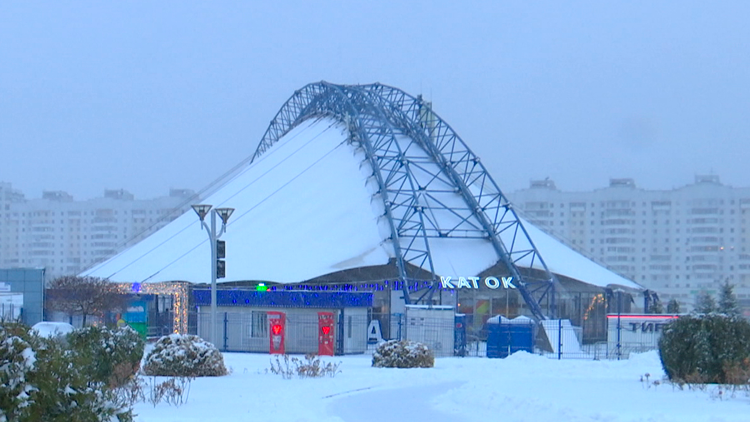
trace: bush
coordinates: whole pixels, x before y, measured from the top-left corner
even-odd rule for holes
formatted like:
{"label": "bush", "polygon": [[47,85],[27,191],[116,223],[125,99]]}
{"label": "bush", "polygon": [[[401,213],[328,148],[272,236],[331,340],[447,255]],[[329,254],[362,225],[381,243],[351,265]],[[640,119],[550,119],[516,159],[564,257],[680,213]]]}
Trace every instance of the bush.
{"label": "bush", "polygon": [[405,340],[399,341],[395,340],[391,340],[379,345],[373,355],[372,366],[377,367],[406,368],[429,368],[434,366],[434,356],[427,346],[421,343]]}
{"label": "bush", "polygon": [[185,335],[173,334],[159,339],[152,350],[146,358],[143,370],[144,374],[156,376],[193,377],[212,376],[222,376],[228,373],[224,363],[222,354],[214,345],[194,335]]}
{"label": "bush", "polygon": [[336,364],[329,362],[328,363],[321,361],[320,357],[314,354],[306,354],[304,358],[290,357],[285,354],[283,358],[277,355],[275,362],[271,360],[270,372],[274,374],[280,375],[285,379],[291,379],[295,374],[301,378],[315,378],[327,376],[333,377],[340,372],[341,361]]}
{"label": "bush", "polygon": [[116,391],[109,388],[104,382],[96,381],[86,369],[77,363],[77,350],[67,349],[62,342],[39,337],[23,325],[0,325],[0,420],[17,421],[43,421],[47,422],[111,420],[116,417],[122,421],[132,420],[132,402],[126,402],[119,399]]}
{"label": "bush", "polygon": [[31,344],[28,334],[15,324],[0,327],[0,420],[15,420],[23,408],[29,405],[30,394],[35,388],[31,382],[32,378],[31,374],[36,370],[36,356]]}
{"label": "bush", "polygon": [[697,383],[748,384],[750,371],[750,323],[743,319],[730,317],[720,314],[684,316],[667,324],[659,343],[659,352],[663,368],[669,379],[676,382]]}
{"label": "bush", "polygon": [[105,327],[95,327],[91,326],[74,331],[67,336],[68,343],[75,353],[78,366],[83,368],[90,375],[92,380],[105,383],[111,388],[116,388],[124,385],[140,370],[140,362],[144,353],[145,342],[136,331],[129,327],[125,327],[112,330]]}

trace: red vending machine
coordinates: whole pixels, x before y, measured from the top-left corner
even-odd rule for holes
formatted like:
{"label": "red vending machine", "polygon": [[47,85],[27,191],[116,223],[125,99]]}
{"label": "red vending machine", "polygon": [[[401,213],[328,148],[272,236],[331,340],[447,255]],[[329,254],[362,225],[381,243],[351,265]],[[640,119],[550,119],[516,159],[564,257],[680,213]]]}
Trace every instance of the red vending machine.
{"label": "red vending machine", "polygon": [[334,314],[331,312],[318,312],[319,330],[319,334],[318,355],[322,355],[334,356]]}
{"label": "red vending machine", "polygon": [[267,319],[269,323],[270,350],[270,354],[285,354],[285,339],[285,315],[283,312],[273,311],[267,311]]}

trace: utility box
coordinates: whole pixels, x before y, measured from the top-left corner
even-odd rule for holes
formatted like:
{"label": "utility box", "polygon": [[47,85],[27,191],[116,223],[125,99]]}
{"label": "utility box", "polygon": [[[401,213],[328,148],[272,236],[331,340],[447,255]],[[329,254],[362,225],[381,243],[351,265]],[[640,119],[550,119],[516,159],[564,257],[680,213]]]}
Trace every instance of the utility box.
{"label": "utility box", "polygon": [[285,330],[286,320],[284,312],[269,311],[267,314],[267,318],[269,325],[269,354],[285,354]]}
{"label": "utility box", "polygon": [[533,354],[536,323],[532,319],[522,316],[512,319],[508,319],[501,316],[496,316],[487,320],[488,337],[487,342],[487,358],[504,358],[518,351],[525,351]]}
{"label": "utility box", "polygon": [[319,330],[318,337],[318,355],[323,356],[334,356],[334,346],[335,320],[333,312],[318,312],[318,326]]}
{"label": "utility box", "polygon": [[408,340],[419,342],[427,345],[436,357],[454,356],[455,316],[455,309],[451,306],[406,305],[405,330],[404,338]]}

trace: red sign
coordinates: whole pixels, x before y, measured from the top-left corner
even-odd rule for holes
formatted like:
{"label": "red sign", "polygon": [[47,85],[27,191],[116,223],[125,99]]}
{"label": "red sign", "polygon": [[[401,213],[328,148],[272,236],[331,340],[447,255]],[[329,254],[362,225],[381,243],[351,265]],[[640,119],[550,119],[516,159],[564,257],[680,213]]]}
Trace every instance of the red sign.
{"label": "red sign", "polygon": [[270,344],[269,350],[270,354],[285,354],[285,316],[284,312],[270,311],[267,314],[267,318],[270,328],[269,342]]}
{"label": "red sign", "polygon": [[323,355],[334,356],[334,332],[333,328],[335,323],[334,314],[331,312],[318,312],[319,322],[319,342],[318,355]]}

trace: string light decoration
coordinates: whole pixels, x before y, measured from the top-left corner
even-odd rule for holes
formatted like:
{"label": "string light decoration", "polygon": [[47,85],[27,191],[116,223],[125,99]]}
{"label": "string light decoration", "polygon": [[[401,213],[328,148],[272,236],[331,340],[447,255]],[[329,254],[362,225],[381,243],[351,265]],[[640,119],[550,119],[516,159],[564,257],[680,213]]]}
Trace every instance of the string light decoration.
{"label": "string light decoration", "polygon": [[598,306],[600,305],[604,305],[605,301],[605,298],[603,294],[597,294],[592,297],[592,298],[591,302],[586,310],[584,314],[584,321],[588,320],[591,312]]}
{"label": "string light decoration", "polygon": [[[403,282],[396,280],[383,280],[381,281],[347,282],[335,283],[296,284],[276,285],[266,286],[268,291],[299,290],[324,291],[361,291],[365,292],[382,291],[389,289],[396,290],[401,290]],[[407,284],[409,290],[414,292],[428,288],[434,284],[431,280],[409,280]]]}
{"label": "string light decoration", "polygon": [[118,283],[116,284],[119,291],[124,294],[130,294],[134,293],[148,295],[168,295],[172,296],[173,308],[173,332],[177,334],[187,334],[188,328],[188,318],[189,282],[176,282],[146,283]]}
{"label": "string light decoration", "polygon": [[[373,292],[316,291],[302,290],[291,291],[287,290],[260,292],[253,290],[218,290],[217,295],[217,305],[222,306],[245,306],[268,307],[297,308],[340,308],[363,307],[372,307],[373,301]],[[197,306],[210,306],[211,291],[207,289],[193,289],[193,296]]]}

